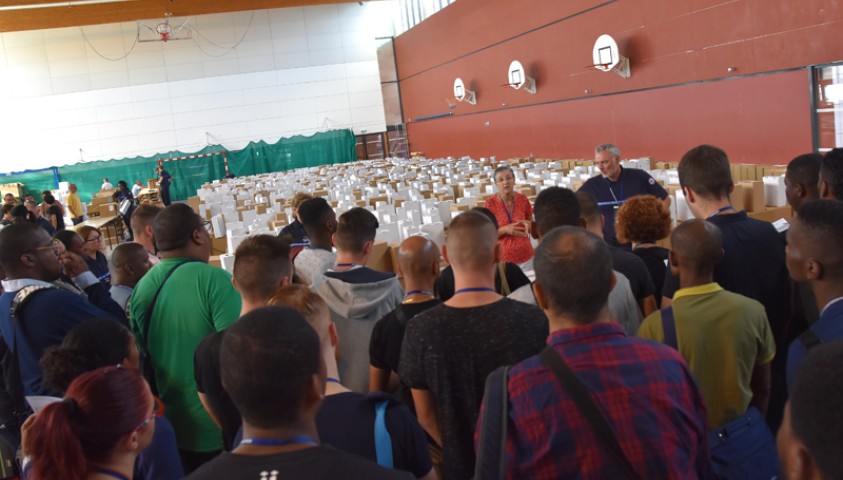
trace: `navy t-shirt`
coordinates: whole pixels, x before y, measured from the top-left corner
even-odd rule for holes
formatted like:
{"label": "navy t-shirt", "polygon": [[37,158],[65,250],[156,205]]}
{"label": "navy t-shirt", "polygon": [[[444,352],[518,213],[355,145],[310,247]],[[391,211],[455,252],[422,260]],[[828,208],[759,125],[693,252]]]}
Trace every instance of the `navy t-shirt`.
{"label": "navy t-shirt", "polygon": [[667,198],[667,192],[657,181],[644,170],[620,167],[621,173],[617,181],[613,182],[600,175],[593,177],[584,183],[579,190],[590,194],[598,204],[605,219],[603,231],[605,240],[611,244],[617,244],[615,229],[615,211],[626,200],[634,196],[648,194],[653,195],[660,199]]}
{"label": "navy t-shirt", "polygon": [[374,423],[375,419],[375,405],[380,401],[390,401],[385,414],[385,423],[391,439],[394,469],[408,471],[420,478],[427,474],[432,468],[427,439],[422,428],[406,407],[391,399],[385,394],[373,394],[368,397],[355,392],[347,392],[326,396],[317,414],[316,421],[320,442],[334,447],[338,449],[376,462]]}

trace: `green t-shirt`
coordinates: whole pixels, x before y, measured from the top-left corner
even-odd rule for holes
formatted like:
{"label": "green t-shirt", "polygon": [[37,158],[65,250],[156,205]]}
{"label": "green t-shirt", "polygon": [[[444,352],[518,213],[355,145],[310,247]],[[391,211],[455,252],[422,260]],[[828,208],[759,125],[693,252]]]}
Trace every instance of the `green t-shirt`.
{"label": "green t-shirt", "polygon": [[[683,289],[676,292],[672,303],[679,351],[686,360],[697,381],[707,409],[709,428],[717,428],[745,414],[752,397],[750,385],[753,370],[756,365],[763,365],[771,361],[775,354],[775,344],[763,306],[755,300],[724,290],[716,282],[705,285]],[[661,311],[656,311],[645,319],[638,331],[639,337],[664,343],[664,334],[662,326]]]}
{"label": "green t-shirt", "polygon": [[[178,448],[199,452],[213,451],[222,449],[222,434],[200,403],[195,382],[193,356],[198,343],[211,333],[223,330],[238,318],[241,308],[241,296],[232,286],[230,274],[219,268],[200,262],[190,262],[179,267],[167,281],[156,301],[149,330],[148,349],[155,372],[159,395],[165,407],[165,414],[174,427]],[[131,299],[130,314],[132,330],[141,345],[142,329],[139,320],[145,315],[154,295],[167,273],[185,258],[163,259],[146,274],[137,285]]]}

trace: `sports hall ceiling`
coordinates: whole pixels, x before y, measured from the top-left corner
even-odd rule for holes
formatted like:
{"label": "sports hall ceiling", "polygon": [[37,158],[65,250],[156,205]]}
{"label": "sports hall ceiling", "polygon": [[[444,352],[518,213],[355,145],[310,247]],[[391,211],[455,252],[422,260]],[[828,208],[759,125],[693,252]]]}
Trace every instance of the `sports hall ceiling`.
{"label": "sports hall ceiling", "polygon": [[[325,4],[350,3],[357,0],[0,0],[0,32],[47,29],[65,27],[114,23],[150,19],[163,18],[166,12],[170,12],[175,17],[205,14]],[[15,9],[19,6],[26,8]]]}

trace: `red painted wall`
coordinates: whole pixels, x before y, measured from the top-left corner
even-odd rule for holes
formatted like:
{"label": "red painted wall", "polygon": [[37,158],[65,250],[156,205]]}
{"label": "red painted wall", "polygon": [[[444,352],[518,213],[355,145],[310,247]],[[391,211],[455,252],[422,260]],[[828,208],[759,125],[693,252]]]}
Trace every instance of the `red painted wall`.
{"label": "red painted wall", "polygon": [[[830,0],[537,0],[527,1],[459,0],[395,40],[403,108],[411,149],[432,156],[462,155],[507,157],[529,155],[559,158],[590,158],[595,145],[607,142],[617,143],[625,157],[652,156],[658,160],[675,161],[688,149],[700,143],[713,143],[725,148],[734,162],[785,163],[794,156],[811,150],[810,76],[806,65],[843,61],[843,43],[839,34],[843,25],[843,4]],[[631,59],[631,79],[590,69],[593,42],[604,32],[616,38],[622,54]],[[538,82],[536,96],[504,86],[509,61],[519,59]],[[459,75],[477,93],[477,106],[461,103],[451,110],[453,79]],[[452,116],[422,122],[413,119],[451,111]]]}

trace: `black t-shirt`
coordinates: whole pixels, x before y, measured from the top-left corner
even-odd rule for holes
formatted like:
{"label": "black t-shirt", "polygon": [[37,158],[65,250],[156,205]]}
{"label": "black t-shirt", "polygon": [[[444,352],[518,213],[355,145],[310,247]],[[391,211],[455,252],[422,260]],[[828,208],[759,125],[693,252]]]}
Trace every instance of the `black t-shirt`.
{"label": "black t-shirt", "polygon": [[394,469],[407,471],[419,478],[431,471],[432,465],[425,432],[407,408],[385,394],[375,394],[368,397],[354,391],[326,396],[317,414],[316,421],[320,442],[344,451],[377,462],[374,431],[375,407],[378,402],[385,401],[390,402],[385,414],[385,423],[391,439]]}
{"label": "black t-shirt", "polygon": [[657,305],[660,305],[665,275],[665,270],[668,268],[667,263],[669,256],[669,249],[654,246],[646,248],[638,248],[633,251],[644,263],[649,273],[655,289],[654,291]]}
{"label": "black t-shirt", "polygon": [[223,436],[225,450],[231,450],[234,439],[241,424],[241,417],[236,407],[228,394],[222,386],[220,364],[220,348],[225,331],[212,333],[199,343],[194,354],[194,373],[197,391],[205,395],[215,417],[220,423]]}
{"label": "black t-shirt", "polygon": [[65,225],[61,210],[57,205],[53,204],[54,205],[49,206],[47,210],[48,214],[54,216],[56,223],[56,227],[55,227],[57,231],[63,230],[65,229]]}
{"label": "black t-shirt", "polygon": [[[407,322],[418,314],[428,309],[441,304],[440,300],[434,299],[429,301],[418,303],[402,304],[377,322],[373,329],[369,347],[370,365],[380,369],[398,372],[401,348]],[[402,383],[395,396],[414,413],[414,407],[411,395],[408,388]],[[399,309],[403,316],[403,321],[398,314]]]}
{"label": "black t-shirt", "polygon": [[329,271],[324,273],[326,277],[334,278],[350,284],[361,284],[376,283],[395,277],[395,274],[386,272],[377,271],[364,266],[343,271]]}
{"label": "black t-shirt", "polygon": [[[714,281],[727,290],[755,299],[763,304],[776,342],[777,352],[776,358],[785,359],[787,348],[786,336],[788,311],[787,306],[790,281],[785,262],[785,244],[772,224],[748,217],[747,212],[743,211],[738,213],[718,215],[707,220],[720,228],[723,238],[724,258],[714,267]],[[667,269],[663,291],[663,297],[672,298],[679,286],[679,280]]]}
{"label": "black t-shirt", "polygon": [[[455,290],[454,275],[449,264],[440,273],[435,285],[435,292],[437,297],[442,301],[446,301],[453,296]],[[522,286],[530,283],[529,279],[517,264],[507,262],[505,265],[505,274],[509,289],[509,293],[513,292]],[[502,284],[500,276],[500,270],[496,268],[495,275],[495,289],[497,293],[506,296],[502,290]]]}
{"label": "black t-shirt", "polygon": [[412,474],[396,470],[385,469],[372,462],[325,445],[290,452],[258,456],[223,453],[204,465],[187,477],[188,480],[278,480],[295,479],[318,480],[353,479],[390,480],[408,480],[413,478]]}
{"label": "black t-shirt", "polygon": [[401,354],[399,374],[404,382],[413,389],[430,390],[436,399],[436,405],[444,452],[444,479],[467,479],[472,477],[475,462],[473,438],[486,378],[495,369],[504,365],[513,365],[537,353],[544,347],[549,332],[547,318],[538,307],[505,298],[491,304],[469,308],[454,308],[443,304],[421,313],[408,322]]}
{"label": "black t-shirt", "polygon": [[627,277],[630,283],[630,287],[634,297],[639,300],[654,294],[655,288],[649,272],[643,260],[628,250],[620,247],[610,246],[610,251],[613,263],[613,268]]}
{"label": "black t-shirt", "polygon": [[291,243],[308,243],[308,238],[306,232],[302,224],[298,220],[294,220],[293,222],[286,226],[279,232],[278,236],[290,239]]}
{"label": "black t-shirt", "polygon": [[107,257],[101,252],[97,251],[95,260],[85,255],[84,259],[90,270],[98,279],[98,280],[109,288],[111,287],[111,277]]}

